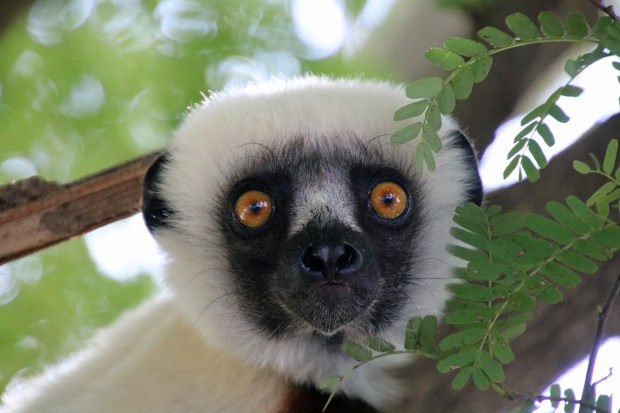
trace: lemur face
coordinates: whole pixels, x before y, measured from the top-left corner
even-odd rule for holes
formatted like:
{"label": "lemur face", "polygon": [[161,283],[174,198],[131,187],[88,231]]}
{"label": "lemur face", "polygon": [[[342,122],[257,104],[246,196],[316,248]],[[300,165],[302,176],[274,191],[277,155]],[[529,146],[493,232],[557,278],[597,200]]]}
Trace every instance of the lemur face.
{"label": "lemur face", "polygon": [[144,215],[148,225],[170,255],[174,275],[168,280],[177,293],[187,298],[186,307],[193,319],[204,324],[207,335],[232,335],[237,340],[253,340],[255,333],[269,340],[288,340],[302,337],[369,336],[403,327],[403,321],[414,314],[438,314],[446,297],[444,286],[452,277],[449,257],[445,251],[452,212],[457,205],[470,201],[480,202],[480,186],[475,157],[465,137],[446,120],[442,134],[444,149],[438,155],[438,172],[420,175],[414,172],[412,146],[391,146],[388,136],[403,126],[393,122],[393,111],[407,103],[400,88],[370,82],[332,81],[320,78],[304,78],[291,81],[277,81],[214,96],[191,112],[170,149],[152,168],[146,179]]}

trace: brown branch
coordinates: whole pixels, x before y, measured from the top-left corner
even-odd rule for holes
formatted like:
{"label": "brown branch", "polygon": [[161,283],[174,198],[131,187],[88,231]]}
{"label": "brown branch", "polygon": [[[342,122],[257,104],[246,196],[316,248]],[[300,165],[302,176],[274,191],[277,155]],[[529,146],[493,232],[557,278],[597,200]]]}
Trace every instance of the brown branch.
{"label": "brown branch", "polygon": [[[588,364],[587,371],[582,392],[581,401],[587,401],[593,399],[595,394],[595,385],[592,384],[594,369],[599,348],[602,343],[606,323],[611,309],[620,291],[620,275],[619,273],[616,279],[603,308],[600,312],[595,337],[590,354]],[[580,412],[585,411],[585,409],[580,409]]]}
{"label": "brown branch", "polygon": [[600,0],[590,0],[592,4],[593,4],[602,11],[612,18],[612,19],[617,20],[619,19],[618,15],[616,14],[613,6],[612,5],[606,6],[604,6]]}
{"label": "brown branch", "polygon": [[143,178],[146,171],[159,153],[153,153],[148,155],[69,184],[61,184],[46,181],[36,177],[0,187],[0,264],[10,261],[134,214],[140,210]]}

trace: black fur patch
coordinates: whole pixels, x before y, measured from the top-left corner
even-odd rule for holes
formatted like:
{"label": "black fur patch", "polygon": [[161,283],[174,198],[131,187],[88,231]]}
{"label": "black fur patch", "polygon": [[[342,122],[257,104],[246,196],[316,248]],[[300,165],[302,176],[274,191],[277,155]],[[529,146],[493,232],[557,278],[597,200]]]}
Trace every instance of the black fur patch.
{"label": "black fur patch", "polygon": [[469,174],[471,177],[471,182],[467,192],[468,197],[467,201],[475,203],[477,205],[481,205],[483,200],[483,191],[481,179],[478,170],[478,161],[474,150],[470,141],[461,131],[455,131],[451,137],[453,145],[462,152],[469,169]]}
{"label": "black fur patch", "polygon": [[160,181],[160,176],[166,164],[169,160],[170,154],[164,153],[154,161],[148,170],[144,179],[143,196],[142,211],[145,222],[149,231],[154,232],[159,228],[170,227],[171,223],[170,221],[174,214],[173,208],[161,197],[159,185]]}

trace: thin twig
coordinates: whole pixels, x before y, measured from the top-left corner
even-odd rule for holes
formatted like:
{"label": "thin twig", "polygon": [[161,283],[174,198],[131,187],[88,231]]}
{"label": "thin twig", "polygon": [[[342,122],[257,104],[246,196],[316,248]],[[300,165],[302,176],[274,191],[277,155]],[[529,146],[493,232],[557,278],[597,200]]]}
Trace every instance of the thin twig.
{"label": "thin twig", "polygon": [[607,6],[603,5],[601,1],[599,0],[590,0],[592,4],[593,4],[602,11],[612,18],[612,19],[617,20],[619,19],[618,15],[616,14],[612,5]]}
{"label": "thin twig", "polygon": [[[604,336],[605,325],[614,302],[620,290],[620,273],[618,276],[612,288],[605,304],[598,316],[599,319],[594,340],[590,354],[588,364],[586,376],[584,383],[581,400],[586,402],[594,398],[595,390],[595,385],[592,384],[592,378],[598,352]],[[586,410],[580,408],[580,412],[585,411]]]}

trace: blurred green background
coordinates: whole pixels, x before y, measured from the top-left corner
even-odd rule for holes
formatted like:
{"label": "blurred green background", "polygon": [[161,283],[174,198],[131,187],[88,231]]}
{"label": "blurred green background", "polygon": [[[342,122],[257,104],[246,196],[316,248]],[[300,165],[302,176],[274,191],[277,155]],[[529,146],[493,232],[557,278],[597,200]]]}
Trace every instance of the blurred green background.
{"label": "blurred green background", "polygon": [[[381,62],[369,62],[351,52],[344,58],[339,44],[320,48],[300,36],[303,27],[293,9],[294,0],[235,1],[227,0],[130,0],[41,0],[28,2],[1,27],[0,38],[0,185],[37,174],[54,181],[68,182],[165,146],[188,106],[201,100],[200,95],[236,84],[277,75],[292,76],[306,72],[338,74],[361,74],[383,77]],[[99,327],[107,324],[124,310],[136,305],[159,288],[153,277],[145,273],[119,280],[107,276],[94,262],[84,241],[81,237],[0,267],[0,393],[12,379],[31,375],[79,347]],[[323,1],[340,7],[342,19],[348,28],[356,23],[367,5],[365,0]],[[115,261],[103,251],[104,260]],[[131,254],[142,254],[137,247]]]}

